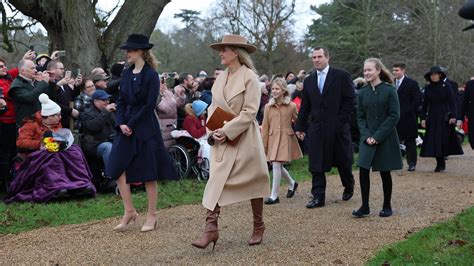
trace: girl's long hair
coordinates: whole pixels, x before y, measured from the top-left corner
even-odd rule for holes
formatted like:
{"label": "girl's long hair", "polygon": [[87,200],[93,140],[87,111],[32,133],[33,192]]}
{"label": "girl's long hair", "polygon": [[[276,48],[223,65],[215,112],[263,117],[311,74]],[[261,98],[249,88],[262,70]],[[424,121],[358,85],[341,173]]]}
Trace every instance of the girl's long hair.
{"label": "girl's long hair", "polygon": [[184,106],[184,110],[186,114],[191,116],[193,117],[197,117],[193,109],[192,110],[192,105],[193,104],[189,103]]}
{"label": "girl's long hair", "polygon": [[370,62],[374,63],[376,69],[379,70],[380,70],[380,79],[383,81],[393,85],[394,84],[394,80],[393,76],[390,72],[385,66],[380,59],[376,58],[369,58],[365,60],[365,63]]}
{"label": "girl's long hair", "polygon": [[149,65],[155,70],[157,70],[158,66],[158,61],[154,55],[151,51],[151,49],[147,50],[143,50],[143,58],[145,62]]}

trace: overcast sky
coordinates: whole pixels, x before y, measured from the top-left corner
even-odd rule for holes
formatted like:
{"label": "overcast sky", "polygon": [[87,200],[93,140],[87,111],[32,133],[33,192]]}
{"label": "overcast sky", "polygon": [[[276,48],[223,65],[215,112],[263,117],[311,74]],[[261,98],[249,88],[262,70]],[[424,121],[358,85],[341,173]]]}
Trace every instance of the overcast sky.
{"label": "overcast sky", "polygon": [[[181,9],[188,9],[200,11],[203,16],[211,12],[210,8],[215,0],[172,0],[171,3],[167,4],[158,21],[157,26],[161,31],[168,32],[174,28],[181,28],[185,26],[179,21],[181,20],[173,18],[174,14],[179,13]],[[316,16],[315,13],[310,11],[310,5],[318,5],[322,3],[330,2],[330,0],[296,0],[296,5],[295,28],[296,32],[299,37],[303,36],[306,31],[308,26]],[[98,0],[98,7],[102,9],[109,10],[118,2],[122,0]]]}

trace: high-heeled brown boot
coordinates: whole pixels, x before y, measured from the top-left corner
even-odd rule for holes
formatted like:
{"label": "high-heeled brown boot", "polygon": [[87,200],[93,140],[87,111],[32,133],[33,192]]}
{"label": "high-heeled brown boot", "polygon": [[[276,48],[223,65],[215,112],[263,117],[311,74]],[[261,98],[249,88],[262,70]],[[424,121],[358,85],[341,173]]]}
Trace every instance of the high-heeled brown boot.
{"label": "high-heeled brown boot", "polygon": [[252,235],[248,243],[250,245],[258,245],[262,242],[265,229],[264,223],[262,217],[263,219],[263,198],[259,198],[257,199],[252,199],[251,202],[252,209],[253,215],[253,224],[254,226]]}
{"label": "high-heeled brown boot", "polygon": [[203,249],[207,248],[208,245],[212,242],[213,242],[213,246],[212,250],[214,250],[217,241],[219,237],[218,226],[218,219],[220,212],[220,208],[217,204],[215,208],[213,211],[209,210],[207,210],[206,221],[206,226],[204,231],[200,238],[200,239],[197,240],[192,242],[192,245],[198,248]]}

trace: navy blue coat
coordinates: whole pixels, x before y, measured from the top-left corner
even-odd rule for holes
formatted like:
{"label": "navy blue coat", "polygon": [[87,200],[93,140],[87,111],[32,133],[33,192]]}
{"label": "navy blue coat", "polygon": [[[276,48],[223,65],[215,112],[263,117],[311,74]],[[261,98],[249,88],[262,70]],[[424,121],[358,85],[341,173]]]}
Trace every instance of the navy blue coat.
{"label": "navy blue coat", "polygon": [[308,143],[309,169],[312,172],[329,172],[333,166],[344,167],[351,167],[353,162],[353,156],[352,145],[349,122],[351,114],[354,110],[355,90],[350,75],[345,71],[330,67],[325,82],[322,95],[317,86],[317,72],[315,71],[308,76],[304,81],[304,87],[301,107],[296,126],[296,131],[307,132]]}
{"label": "navy blue coat", "polygon": [[[142,70],[138,75],[134,76],[132,72],[134,66],[124,70],[120,84],[120,95],[117,101],[116,112],[116,125],[117,135],[115,138],[109,162],[106,168],[106,175],[113,178],[118,178],[125,170],[127,178],[127,183],[140,182],[168,179],[177,179],[177,174],[171,159],[165,147],[163,142],[157,117],[154,112],[159,92],[159,77],[157,72],[146,63]],[[121,132],[120,127],[123,124],[128,125],[132,131],[132,135],[128,137]]]}

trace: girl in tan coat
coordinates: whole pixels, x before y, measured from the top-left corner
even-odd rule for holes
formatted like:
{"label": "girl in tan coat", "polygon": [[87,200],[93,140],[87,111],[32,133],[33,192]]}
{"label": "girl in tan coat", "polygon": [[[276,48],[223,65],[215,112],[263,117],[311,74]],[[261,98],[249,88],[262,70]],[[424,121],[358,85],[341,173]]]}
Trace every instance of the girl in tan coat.
{"label": "girl in tan coat", "polygon": [[[217,107],[234,116],[232,120],[227,122],[223,127],[210,133],[209,138],[211,146],[210,176],[205,189],[202,203],[207,210],[206,227],[204,232],[199,240],[192,242],[193,247],[206,248],[212,241],[215,245],[218,238],[218,232],[217,221],[221,206],[243,201],[250,200],[253,214],[254,226],[253,232],[248,245],[256,245],[261,243],[265,227],[262,219],[263,203],[263,198],[269,196],[269,175],[261,136],[256,118],[260,102],[261,91],[259,86],[255,69],[249,55],[256,50],[255,46],[247,44],[246,38],[236,35],[225,35],[221,43],[214,44],[210,47],[221,52],[219,54],[222,64],[227,66],[226,70],[219,75],[212,88],[212,103],[208,110],[210,119]],[[233,145],[228,142],[238,140],[237,144]]]}
{"label": "girl in tan coat", "polygon": [[289,162],[302,158],[302,153],[298,141],[292,128],[292,124],[297,118],[297,105],[291,101],[286,81],[282,78],[277,78],[272,82],[271,93],[272,97],[269,102],[265,107],[262,128],[262,134],[264,146],[267,158],[272,164],[273,174],[273,182],[271,196],[265,200],[265,204],[272,204],[279,203],[278,194],[282,175],[287,180],[289,187],[287,194],[287,198],[292,198],[299,184],[292,178],[287,170],[283,166],[283,162]]}

